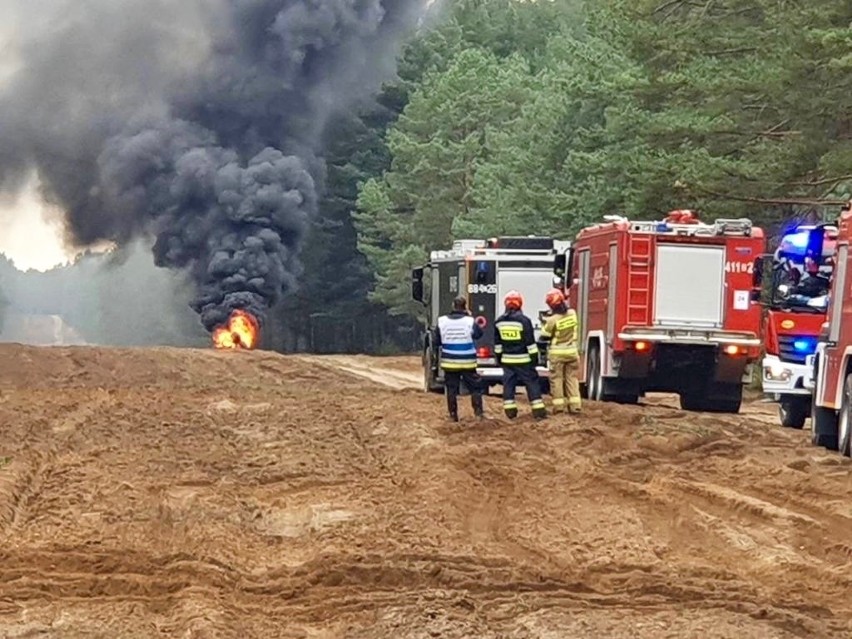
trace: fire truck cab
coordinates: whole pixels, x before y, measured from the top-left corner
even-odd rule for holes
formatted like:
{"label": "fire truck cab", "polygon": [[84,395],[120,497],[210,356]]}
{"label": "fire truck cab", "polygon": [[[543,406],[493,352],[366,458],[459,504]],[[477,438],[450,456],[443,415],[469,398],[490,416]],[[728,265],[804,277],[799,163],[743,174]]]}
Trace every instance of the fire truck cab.
{"label": "fire truck cab", "polygon": [[834,271],[829,292],[827,320],[823,327],[814,360],[814,392],[812,404],[812,440],[814,444],[836,450],[847,456],[852,455],[852,254],[849,249],[852,236],[852,201],[844,207],[839,219]]}
{"label": "fire truck cab", "polygon": [[603,223],[582,229],[569,249],[556,259],[554,274],[568,277],[563,286],[580,318],[580,380],[586,398],[632,404],[647,392],[678,392],[683,409],[722,412],[739,412],[744,384],[751,380],[753,364],[759,356],[760,307],[751,301],[753,259],[763,253],[764,233],[747,219],[719,220],[711,224],[701,223],[692,211],[673,211],[665,220],[641,222],[608,215]]}
{"label": "fire truck cab", "polygon": [[[443,392],[443,375],[440,365],[438,349],[432,345],[432,331],[441,315],[451,312],[453,299],[459,295],[467,297],[468,307],[485,334],[477,343],[477,370],[487,386],[502,384],[503,370],[497,364],[494,352],[494,322],[504,311],[502,300],[509,291],[518,290],[525,299],[523,311],[532,321],[538,339],[544,313],[547,309],[544,298],[553,285],[553,267],[555,255],[563,253],[571,244],[551,237],[526,237],[503,237],[486,240],[468,239],[455,241],[451,250],[432,251],[428,265],[412,270],[412,298],[426,306],[426,330],[424,336],[422,356],[425,391]],[[549,374],[546,366],[538,365],[538,371],[546,390]],[[424,281],[427,277],[430,290],[426,296]]]}
{"label": "fire truck cab", "polygon": [[816,350],[820,331],[826,317],[827,298],[833,266],[837,229],[832,225],[797,226],[783,236],[776,251],[755,261],[754,286],[766,309],[763,333],[765,355],[762,362],[762,383],[764,393],[779,404],[779,416],[782,427],[802,429],[811,411],[810,367],[806,362]]}

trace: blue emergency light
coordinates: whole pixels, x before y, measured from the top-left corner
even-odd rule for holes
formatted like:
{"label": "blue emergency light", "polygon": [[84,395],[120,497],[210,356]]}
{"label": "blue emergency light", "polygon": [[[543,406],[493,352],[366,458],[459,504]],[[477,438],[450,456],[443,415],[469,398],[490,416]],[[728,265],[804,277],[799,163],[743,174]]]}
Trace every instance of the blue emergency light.
{"label": "blue emergency light", "polygon": [[816,348],[816,340],[812,339],[804,338],[798,338],[793,343],[793,347],[797,352],[802,353],[811,354],[815,352]]}
{"label": "blue emergency light", "polygon": [[799,232],[785,236],[783,240],[795,248],[802,249],[807,249],[809,242],[809,233],[805,231],[806,232]]}

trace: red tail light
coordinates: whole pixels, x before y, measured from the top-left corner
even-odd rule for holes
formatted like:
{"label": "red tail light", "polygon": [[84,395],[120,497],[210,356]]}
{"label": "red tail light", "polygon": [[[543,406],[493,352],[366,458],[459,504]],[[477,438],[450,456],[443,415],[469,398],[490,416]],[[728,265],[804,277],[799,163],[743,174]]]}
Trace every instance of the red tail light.
{"label": "red tail light", "polygon": [[746,352],[745,348],[738,345],[732,344],[728,344],[730,345],[725,346],[724,350],[727,355],[734,356]]}
{"label": "red tail light", "polygon": [[486,359],[491,357],[492,353],[490,347],[484,346],[486,347],[479,347],[477,350],[477,357],[481,359]]}
{"label": "red tail light", "polygon": [[634,349],[639,352],[643,352],[649,349],[650,346],[648,342],[642,341],[638,341],[634,343]]}

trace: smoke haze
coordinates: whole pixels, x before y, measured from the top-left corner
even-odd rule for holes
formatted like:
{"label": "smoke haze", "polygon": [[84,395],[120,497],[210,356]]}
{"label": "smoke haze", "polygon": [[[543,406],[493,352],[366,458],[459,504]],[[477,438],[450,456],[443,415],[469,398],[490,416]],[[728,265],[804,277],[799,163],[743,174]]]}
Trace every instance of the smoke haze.
{"label": "smoke haze", "polygon": [[45,199],[62,210],[69,244],[83,247],[105,241],[126,245],[135,237],[151,236],[155,264],[188,272],[196,293],[192,304],[207,331],[226,321],[233,308],[247,309],[262,320],[267,309],[294,285],[300,271],[298,252],[310,217],[315,214],[324,176],[317,143],[329,119],[366,99],[393,70],[398,48],[424,6],[417,0],[61,0],[0,0],[2,60],[0,83],[0,195],[18,192],[36,169]]}
{"label": "smoke haze", "polygon": [[192,291],[183,272],[158,268],[152,263],[150,243],[136,239],[119,251],[81,256],[73,264],[45,271],[19,271],[0,254],[0,300],[5,299],[6,304],[0,303],[0,342],[9,341],[45,345],[70,343],[56,338],[51,329],[51,321],[61,322],[83,343],[108,346],[151,346],[155,345],[202,346],[210,339],[186,302]]}

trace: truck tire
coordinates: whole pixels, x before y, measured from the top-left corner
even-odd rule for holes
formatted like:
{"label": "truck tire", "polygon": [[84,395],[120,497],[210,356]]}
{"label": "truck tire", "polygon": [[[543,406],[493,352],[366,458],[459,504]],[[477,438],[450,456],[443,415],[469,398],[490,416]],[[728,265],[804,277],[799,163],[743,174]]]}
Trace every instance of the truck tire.
{"label": "truck tire", "polygon": [[587,372],[586,376],[587,380],[588,398],[593,401],[601,401],[602,392],[602,380],[600,350],[596,343],[589,347],[586,363]]}
{"label": "truck tire", "polygon": [[848,375],[845,380],[841,407],[838,419],[838,449],[840,453],[847,457],[852,456],[852,375]]}
{"label": "truck tire", "polygon": [[689,392],[682,392],[679,397],[681,409],[684,410],[694,412],[698,412],[706,410],[706,405],[703,393],[691,391]]}
{"label": "truck tire", "polygon": [[426,348],[423,355],[424,381],[424,391],[439,394],[443,394],[444,390],[443,385],[436,381],[433,368],[434,364],[431,348]]}
{"label": "truck tire", "polygon": [[813,401],[811,414],[812,432],[812,445],[819,446],[832,450],[838,450],[838,419],[837,415],[833,410],[819,406]]}
{"label": "truck tire", "polygon": [[680,405],[683,410],[694,412],[729,413],[739,413],[741,408],[743,387],[739,384],[711,384],[702,389],[691,389],[680,394]]}
{"label": "truck tire", "polygon": [[705,410],[709,412],[734,414],[739,413],[742,405],[743,387],[741,384],[715,384],[711,386]]}
{"label": "truck tire", "polygon": [[615,382],[604,377],[602,373],[601,348],[595,343],[590,347],[587,359],[587,380],[585,397],[594,401],[611,402],[623,404],[638,404],[639,394],[613,392]]}
{"label": "truck tire", "polygon": [[810,400],[806,397],[795,396],[783,398],[779,404],[779,417],[782,427],[786,428],[799,429],[803,428],[810,411]]}

